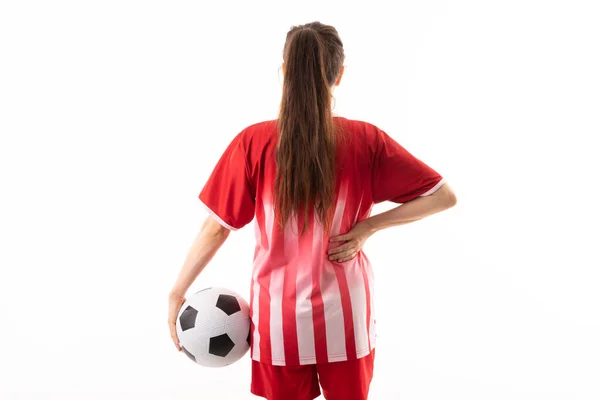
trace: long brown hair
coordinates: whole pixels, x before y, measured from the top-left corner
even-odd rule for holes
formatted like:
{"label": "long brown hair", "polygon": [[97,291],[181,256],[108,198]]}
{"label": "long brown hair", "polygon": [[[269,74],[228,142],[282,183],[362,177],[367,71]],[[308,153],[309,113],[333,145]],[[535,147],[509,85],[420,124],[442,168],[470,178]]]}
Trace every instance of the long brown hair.
{"label": "long brown hair", "polygon": [[332,89],[338,77],[345,58],[343,46],[337,31],[334,27],[317,21],[301,25],[293,26],[287,34],[283,52],[285,67],[282,97],[278,119],[278,130],[279,134],[276,153],[277,174],[275,184],[274,205],[280,226],[284,228],[290,215],[298,215],[299,207],[304,207],[304,222],[301,235],[305,233],[308,223],[309,207],[314,206],[316,214],[329,235],[331,227],[331,213],[335,196],[335,185],[336,147],[338,136],[338,130],[334,123],[331,107]]}

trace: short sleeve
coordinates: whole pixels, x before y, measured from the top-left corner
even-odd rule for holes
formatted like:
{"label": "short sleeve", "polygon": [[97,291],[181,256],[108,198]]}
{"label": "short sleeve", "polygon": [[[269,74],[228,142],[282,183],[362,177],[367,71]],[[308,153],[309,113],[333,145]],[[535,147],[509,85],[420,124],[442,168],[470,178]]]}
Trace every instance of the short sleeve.
{"label": "short sleeve", "polygon": [[198,196],[209,213],[223,226],[234,231],[241,228],[253,220],[255,212],[255,191],[249,178],[246,148],[242,140],[244,131],[241,131],[232,141],[221,156],[209,178]]}
{"label": "short sleeve", "polygon": [[420,196],[426,196],[432,194],[445,183],[444,178],[435,170],[413,155],[381,129],[376,128],[376,147],[372,175],[372,187],[373,203],[379,203],[385,201],[389,201],[397,203],[404,203],[412,200]]}

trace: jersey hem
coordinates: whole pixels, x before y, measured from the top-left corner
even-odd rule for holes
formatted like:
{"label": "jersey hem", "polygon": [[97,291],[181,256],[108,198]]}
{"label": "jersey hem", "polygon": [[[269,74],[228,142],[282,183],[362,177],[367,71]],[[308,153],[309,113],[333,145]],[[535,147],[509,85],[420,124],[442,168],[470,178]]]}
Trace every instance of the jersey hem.
{"label": "jersey hem", "polygon": [[[285,360],[281,359],[264,359],[259,356],[252,356],[251,359],[255,361],[278,366],[286,366]],[[349,359],[345,353],[340,355],[328,355],[328,362],[337,362],[346,361]],[[306,365],[317,364],[316,357],[300,357],[300,365]],[[368,348],[357,352],[357,359],[363,358],[371,353],[375,348],[373,345],[371,349]]]}

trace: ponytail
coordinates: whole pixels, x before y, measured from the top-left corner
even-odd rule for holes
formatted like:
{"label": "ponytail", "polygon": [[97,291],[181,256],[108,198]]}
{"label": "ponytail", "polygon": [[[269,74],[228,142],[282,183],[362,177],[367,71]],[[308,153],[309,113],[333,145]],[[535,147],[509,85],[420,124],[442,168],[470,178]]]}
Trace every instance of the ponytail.
{"label": "ponytail", "polygon": [[301,235],[305,233],[308,226],[309,210],[313,207],[329,236],[331,226],[331,214],[335,197],[335,170],[337,135],[331,108],[332,88],[340,70],[343,59],[343,49],[336,62],[332,64],[332,56],[328,52],[326,41],[329,34],[329,42],[339,42],[337,49],[341,48],[341,43],[334,28],[317,22],[292,29],[288,34],[284,51],[284,60],[285,66],[282,98],[278,120],[278,130],[279,134],[276,152],[277,173],[275,183],[274,203],[277,219],[282,229],[291,215],[297,216],[301,206],[305,212]]}

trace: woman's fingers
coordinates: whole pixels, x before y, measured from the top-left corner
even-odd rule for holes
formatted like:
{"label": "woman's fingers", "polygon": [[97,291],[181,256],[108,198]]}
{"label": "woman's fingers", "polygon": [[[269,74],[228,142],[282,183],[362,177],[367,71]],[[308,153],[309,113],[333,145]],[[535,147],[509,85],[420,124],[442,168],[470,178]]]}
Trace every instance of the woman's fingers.
{"label": "woman's fingers", "polygon": [[332,260],[339,259],[342,257],[347,256],[351,251],[352,253],[353,249],[348,247],[346,247],[346,248],[339,251],[333,253],[329,255],[329,259]]}
{"label": "woman's fingers", "polygon": [[352,258],[357,252],[357,248],[358,244],[357,241],[352,239],[346,243],[338,247],[328,250],[329,260],[334,261],[338,261],[338,262],[347,260]]}
{"label": "woman's fingers", "polygon": [[368,221],[369,220],[363,220],[354,225],[350,231],[344,235],[337,236],[329,240],[332,242],[338,242],[343,241],[347,242],[335,248],[327,250],[329,260],[341,262],[347,261],[355,257],[362,248],[365,242],[374,232]]}
{"label": "woman's fingers", "polygon": [[341,262],[345,262],[350,260],[356,256],[357,253],[354,249],[346,254],[343,254],[345,255],[339,257],[338,259],[332,261]]}
{"label": "woman's fingers", "polygon": [[175,322],[169,322],[169,324],[171,337],[178,351],[181,351],[181,346],[180,348],[178,337],[177,335]]}
{"label": "woman's fingers", "polygon": [[171,337],[178,351],[182,350],[179,344],[179,340],[177,335],[176,324],[176,319],[181,306],[185,301],[185,297],[179,296],[169,295],[169,308],[168,323]]}
{"label": "woman's fingers", "polygon": [[337,253],[335,253],[329,256],[329,260],[336,261],[340,261],[344,259],[349,259],[353,257],[357,252],[357,251],[356,247],[352,246],[350,246]]}
{"label": "woman's fingers", "polygon": [[332,255],[335,254],[354,248],[356,243],[353,241],[348,241],[348,242],[342,245],[332,249],[328,250],[328,254]]}
{"label": "woman's fingers", "polygon": [[347,257],[343,258],[337,261],[340,262],[345,262],[350,260],[355,257],[356,253],[353,254]]}

